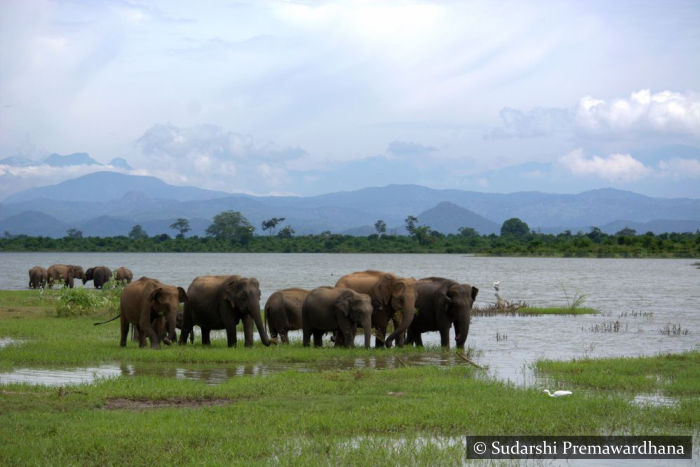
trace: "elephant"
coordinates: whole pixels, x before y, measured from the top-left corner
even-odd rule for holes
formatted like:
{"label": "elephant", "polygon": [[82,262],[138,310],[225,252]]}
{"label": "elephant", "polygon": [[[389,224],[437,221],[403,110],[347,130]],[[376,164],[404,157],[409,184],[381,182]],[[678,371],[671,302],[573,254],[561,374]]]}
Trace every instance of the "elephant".
{"label": "elephant", "polygon": [[29,275],[29,288],[44,288],[47,284],[48,273],[46,269],[40,266],[35,266],[28,271]]}
{"label": "elephant", "polygon": [[336,335],[335,346],[354,347],[354,339],[358,325],[364,329],[364,345],[366,349],[370,347],[372,315],[373,310],[371,297],[348,288],[336,287],[320,287],[311,291],[303,302],[302,309],[303,344],[306,347],[310,345],[310,339],[313,334],[315,347],[320,347],[322,343],[322,337],[325,332],[332,332]]}
{"label": "elephant", "polygon": [[282,343],[288,343],[288,331],[293,330],[298,330],[302,328],[302,306],[305,299],[309,294],[308,290],[297,288],[289,288],[274,292],[268,299],[264,307],[265,313],[265,322],[269,324],[270,335],[271,339],[276,340],[279,333]]}
{"label": "elephant", "polygon": [[468,284],[460,284],[453,280],[437,277],[422,278],[416,282],[417,299],[416,304],[417,312],[407,331],[407,343],[413,343],[418,346],[422,346],[421,333],[429,331],[439,331],[441,338],[441,346],[449,349],[449,332],[452,324],[454,327],[456,344],[457,348],[464,349],[469,329],[472,307],[479,289]]}
{"label": "elephant", "polygon": [[112,272],[110,268],[105,266],[98,266],[87,269],[85,272],[86,282],[92,280],[95,288],[100,289],[102,288],[104,284],[112,278]]}
{"label": "elephant", "polygon": [[[414,317],[416,296],[415,287],[416,279],[399,277],[390,273],[373,270],[369,270],[361,272],[355,272],[342,277],[336,282],[336,287],[343,287],[352,289],[360,293],[368,294],[371,298],[374,310],[372,316],[372,325],[378,331],[375,335],[375,347],[390,347],[395,339],[398,346],[403,346],[404,334]],[[385,339],[387,326],[390,319],[394,322],[394,331]]]}
{"label": "elephant", "polygon": [[243,320],[245,347],[253,347],[253,323],[257,327],[262,343],[266,346],[270,346],[270,341],[264,326],[260,312],[260,291],[257,279],[243,277],[236,275],[221,275],[219,276],[200,276],[195,278],[189,287],[187,292],[189,299],[185,304],[183,326],[178,343],[182,345],[186,343],[189,334],[193,332],[193,326],[197,325],[201,328],[203,345],[210,345],[210,330],[215,329],[226,329],[228,347],[232,347],[237,345],[236,327],[239,321]]}
{"label": "elephant", "polygon": [[187,302],[187,293],[180,287],[164,284],[156,279],[146,277],[142,277],[137,280],[125,286],[122,292],[120,301],[121,333],[120,346],[125,348],[130,324],[138,331],[139,347],[146,347],[146,336],[150,341],[151,349],[159,349],[161,337],[167,332],[167,336],[163,340],[166,344],[176,340],[175,328],[177,311],[181,302]]}
{"label": "elephant", "polygon": [[116,281],[124,282],[128,284],[133,280],[133,274],[131,270],[125,267],[121,266],[115,270],[115,277]]}
{"label": "elephant", "polygon": [[74,286],[74,279],[78,278],[82,280],[83,284],[87,281],[85,273],[81,266],[61,264],[54,264],[48,268],[47,277],[49,287],[51,287],[54,283],[63,282],[66,287],[73,288]]}

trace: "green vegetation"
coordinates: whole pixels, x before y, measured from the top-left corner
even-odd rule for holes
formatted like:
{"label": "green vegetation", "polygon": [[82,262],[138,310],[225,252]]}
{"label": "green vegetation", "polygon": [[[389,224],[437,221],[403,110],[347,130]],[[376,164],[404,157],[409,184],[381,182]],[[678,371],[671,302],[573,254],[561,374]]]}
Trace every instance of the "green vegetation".
{"label": "green vegetation", "polygon": [[239,231],[240,235],[230,238],[223,236],[173,238],[166,234],[149,237],[89,237],[77,238],[68,236],[63,238],[33,237],[22,235],[0,238],[0,251],[75,251],[98,252],[253,252],[257,253],[276,252],[299,253],[440,253],[509,256],[590,257],[645,257],[700,258],[700,233],[676,233],[656,235],[650,233],[636,236],[628,236],[584,233],[572,234],[568,232],[556,235],[532,233],[522,237],[475,234],[470,228],[462,230],[463,234],[445,235],[434,232],[427,233],[422,230],[415,230],[417,236],[383,235],[374,234],[364,237],[325,233],[316,235],[294,236],[292,227],[282,235],[269,235],[254,236],[244,228]]}
{"label": "green vegetation", "polygon": [[[595,389],[655,393],[673,396],[694,396],[696,408],[700,409],[700,352],[696,351],[686,353],[637,358],[615,358],[599,360],[587,359],[570,362],[548,361],[537,362],[537,369],[559,380],[566,381],[578,387]],[[695,414],[700,414],[700,410],[696,410]]]}
{"label": "green vegetation", "polygon": [[[130,340],[126,349],[118,347],[119,324],[92,326],[95,316],[56,317],[54,309],[59,291],[4,291],[0,293],[0,337],[11,337],[21,342],[0,349],[0,373],[20,367],[67,369],[71,366],[90,367],[107,364],[120,368],[124,375],[88,385],[49,387],[15,384],[0,386],[0,441],[0,457],[6,465],[51,464],[200,464],[367,465],[379,461],[403,465],[455,465],[464,461],[464,434],[513,434],[586,435],[597,434],[688,434],[698,431],[699,353],[641,359],[541,363],[537,369],[565,382],[575,395],[562,399],[547,398],[539,388],[522,388],[485,378],[483,374],[456,357],[452,366],[411,366],[410,355],[455,356],[438,348],[385,350],[365,349],[303,348],[299,344],[265,347],[258,343],[251,349],[228,349],[223,338],[214,341],[210,349],[197,344],[158,350],[140,349]],[[237,376],[235,371],[218,385],[177,377],[184,369],[211,370],[233,369],[240,365],[277,365],[277,370],[265,376]],[[670,407],[634,406],[627,392],[660,390],[679,396],[680,404]],[[383,359],[403,362],[402,367],[342,369],[357,361],[380,363]],[[579,390],[602,387],[623,393]],[[608,374],[603,385],[596,375]]]}
{"label": "green vegetation", "polygon": [[599,313],[595,309],[586,307],[578,307],[574,308],[568,307],[532,307],[528,306],[508,308],[509,307],[501,308],[494,306],[485,308],[476,308],[472,310],[472,316],[510,315],[527,316],[544,315],[568,315],[595,314]]}

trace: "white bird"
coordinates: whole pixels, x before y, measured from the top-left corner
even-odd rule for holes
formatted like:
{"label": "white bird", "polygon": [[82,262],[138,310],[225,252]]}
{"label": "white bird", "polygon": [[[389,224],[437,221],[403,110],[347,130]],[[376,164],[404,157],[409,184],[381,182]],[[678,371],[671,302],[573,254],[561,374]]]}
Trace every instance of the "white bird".
{"label": "white bird", "polygon": [[549,393],[551,392],[547,389],[544,389],[544,392],[551,397],[562,397],[567,396],[572,394],[572,391],[564,390],[558,390],[553,393]]}
{"label": "white bird", "polygon": [[493,284],[494,289],[497,291],[499,291],[499,289],[500,281],[495,281]]}

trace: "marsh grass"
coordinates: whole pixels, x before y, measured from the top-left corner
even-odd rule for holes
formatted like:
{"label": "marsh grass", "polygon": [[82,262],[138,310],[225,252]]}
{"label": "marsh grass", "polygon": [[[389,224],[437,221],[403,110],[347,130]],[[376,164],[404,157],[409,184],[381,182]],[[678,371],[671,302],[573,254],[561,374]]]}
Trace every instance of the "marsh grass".
{"label": "marsh grass", "polygon": [[595,309],[586,307],[573,308],[567,307],[532,307],[528,305],[511,308],[504,308],[495,306],[485,307],[477,307],[472,310],[472,316],[500,316],[504,315],[509,316],[527,316],[550,315],[570,315],[595,314],[599,313]]}
{"label": "marsh grass", "polygon": [[[214,340],[208,349],[200,345],[174,346],[156,351],[140,349],[130,340],[126,349],[118,346],[119,323],[93,326],[94,316],[56,317],[51,303],[42,311],[0,313],[1,336],[22,341],[0,349],[0,366],[5,372],[20,365],[32,367],[95,366],[105,363],[170,369],[188,365],[204,368],[220,368],[239,363],[291,362],[313,367],[314,371],[285,370],[262,376],[233,376],[216,384],[145,373],[100,380],[96,383],[56,388],[23,384],[0,385],[0,455],[3,465],[65,464],[106,465],[218,464],[365,465],[381,462],[396,465],[453,465],[463,463],[465,434],[547,434],[552,435],[631,434],[687,434],[698,430],[698,353],[661,357],[657,360],[631,359],[623,361],[543,362],[539,370],[577,388],[610,388],[604,393],[577,391],[568,399],[549,399],[537,388],[524,388],[493,380],[466,363],[447,366],[412,366],[411,354],[444,356],[442,349],[368,349],[303,348],[297,343],[284,346],[227,349],[224,338]],[[633,406],[623,391],[660,391],[679,396],[681,402],[673,407]],[[348,362],[397,357],[408,364],[384,369],[346,367]],[[5,310],[7,304],[0,292],[0,310]],[[616,377],[621,368],[628,373]]]}

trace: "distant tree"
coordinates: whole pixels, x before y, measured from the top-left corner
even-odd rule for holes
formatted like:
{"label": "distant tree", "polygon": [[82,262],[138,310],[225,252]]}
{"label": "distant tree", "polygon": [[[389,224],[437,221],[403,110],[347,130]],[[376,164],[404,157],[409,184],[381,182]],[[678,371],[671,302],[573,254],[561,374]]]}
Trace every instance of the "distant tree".
{"label": "distant tree", "polygon": [[171,229],[176,230],[179,232],[175,238],[184,238],[186,233],[191,230],[188,219],[183,218],[179,218],[168,227]]}
{"label": "distant tree", "polygon": [[595,243],[600,243],[602,239],[605,234],[602,232],[600,228],[596,227],[591,227],[591,230],[586,236]]}
{"label": "distant tree", "polygon": [[478,232],[473,228],[464,226],[466,227],[461,227],[458,229],[459,235],[465,237],[470,238],[479,236]]}
{"label": "distant tree", "polygon": [[159,235],[154,238],[159,242],[161,242],[169,240],[171,238],[167,233],[163,233]]}
{"label": "distant tree", "polygon": [[140,224],[135,224],[132,228],[128,235],[131,239],[139,239],[148,238],[148,234],[147,233],[142,227]]}
{"label": "distant tree", "polygon": [[77,239],[83,238],[83,234],[80,230],[73,228],[71,228],[66,231],[67,235],[68,238]]}
{"label": "distant tree", "polygon": [[626,227],[616,233],[615,235],[620,236],[636,236],[636,230],[628,227]]}
{"label": "distant tree", "polygon": [[214,237],[220,240],[226,240],[246,244],[252,239],[254,228],[244,216],[240,212],[230,210],[219,213],[215,216],[212,223],[206,230],[207,235]]}
{"label": "distant tree", "polygon": [[406,230],[410,233],[412,236],[416,227],[416,223],[418,222],[418,218],[412,215],[409,215],[409,216],[405,218],[405,222]]}
{"label": "distant tree", "polygon": [[285,220],[287,218],[282,217],[278,218],[277,217],[273,217],[273,218],[266,220],[263,221],[261,225],[263,231],[269,231],[269,235],[272,236],[277,225]]}
{"label": "distant tree", "polygon": [[377,220],[374,225],[374,227],[378,235],[380,236],[386,232],[386,223],[382,220]]}
{"label": "distant tree", "polygon": [[432,229],[428,226],[417,226],[412,228],[412,237],[420,243],[418,244],[425,245],[429,243],[432,236],[433,238],[433,233]]}
{"label": "distant tree", "polygon": [[510,218],[503,223],[501,229],[501,236],[510,236],[518,238],[521,238],[527,235],[530,231],[529,226],[523,221],[518,218]]}
{"label": "distant tree", "polygon": [[292,238],[295,232],[295,231],[292,227],[288,225],[283,228],[278,232],[277,236],[280,238]]}

